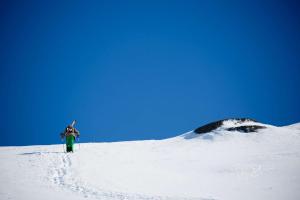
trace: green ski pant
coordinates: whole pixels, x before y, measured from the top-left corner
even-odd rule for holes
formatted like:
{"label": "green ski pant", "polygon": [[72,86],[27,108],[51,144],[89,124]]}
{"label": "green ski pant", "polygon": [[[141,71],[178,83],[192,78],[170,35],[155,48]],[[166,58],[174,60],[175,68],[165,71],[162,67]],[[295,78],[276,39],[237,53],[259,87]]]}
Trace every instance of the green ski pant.
{"label": "green ski pant", "polygon": [[66,137],[66,150],[67,152],[71,152],[72,151],[73,153],[73,149],[75,138],[73,135],[70,135]]}

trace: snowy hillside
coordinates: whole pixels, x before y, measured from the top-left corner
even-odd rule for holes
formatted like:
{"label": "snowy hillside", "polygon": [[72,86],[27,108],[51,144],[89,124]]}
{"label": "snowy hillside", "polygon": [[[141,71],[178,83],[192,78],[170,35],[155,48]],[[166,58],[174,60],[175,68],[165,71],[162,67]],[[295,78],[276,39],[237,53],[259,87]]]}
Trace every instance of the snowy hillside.
{"label": "snowy hillside", "polygon": [[[75,146],[75,153],[64,154],[62,145],[15,147],[0,147],[0,199],[24,199],[37,200],[70,199],[74,200],[89,199],[117,200],[122,199],[177,200],[188,199],[244,200],[264,200],[268,199],[293,200],[300,199],[300,132],[299,125],[280,127],[262,124],[254,121],[241,121],[227,120],[214,130],[203,134],[198,134],[193,131],[170,139],[107,143],[87,143]],[[241,126],[253,126],[255,125],[265,127],[254,132],[244,133],[231,128]]]}

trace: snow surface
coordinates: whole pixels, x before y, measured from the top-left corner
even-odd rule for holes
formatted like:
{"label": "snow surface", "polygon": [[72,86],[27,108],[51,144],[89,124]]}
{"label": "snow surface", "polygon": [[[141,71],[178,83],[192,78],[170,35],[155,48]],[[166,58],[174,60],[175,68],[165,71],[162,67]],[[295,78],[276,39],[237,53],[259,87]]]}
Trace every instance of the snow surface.
{"label": "snow surface", "polygon": [[300,123],[295,123],[297,124],[288,125],[290,126],[284,126],[287,128],[295,129],[299,129],[300,131]]}
{"label": "snow surface", "polygon": [[[176,137],[163,140],[132,141],[126,142],[102,143],[87,143],[76,145],[76,152],[67,154],[63,152],[63,145],[12,147],[0,147],[0,200],[17,199],[33,200],[37,199],[54,200],[65,199],[80,200],[84,199],[123,200],[148,199],[146,200],[205,199],[228,200],[264,200],[268,199],[293,200],[300,199],[300,129],[285,127],[277,127],[265,125],[269,127],[256,133],[249,133],[231,132],[220,129],[210,133],[200,135],[190,132]],[[224,126],[233,126],[228,121]]]}

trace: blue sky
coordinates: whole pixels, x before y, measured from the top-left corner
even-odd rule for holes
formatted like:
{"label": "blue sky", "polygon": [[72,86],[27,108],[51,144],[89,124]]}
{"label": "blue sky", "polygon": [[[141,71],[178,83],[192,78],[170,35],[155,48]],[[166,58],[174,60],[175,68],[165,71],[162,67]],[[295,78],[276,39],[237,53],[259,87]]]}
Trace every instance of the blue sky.
{"label": "blue sky", "polygon": [[232,117],[250,117],[265,123],[283,125],[300,122],[300,96],[299,92],[300,56],[300,8],[298,4],[285,1],[130,1],[63,1],[1,1],[0,6],[0,53],[0,109],[0,132],[1,136],[0,145],[59,144],[59,133],[74,119],[78,120],[77,128],[81,131],[83,142],[104,141],[115,141],[166,138],[180,134],[212,121]]}

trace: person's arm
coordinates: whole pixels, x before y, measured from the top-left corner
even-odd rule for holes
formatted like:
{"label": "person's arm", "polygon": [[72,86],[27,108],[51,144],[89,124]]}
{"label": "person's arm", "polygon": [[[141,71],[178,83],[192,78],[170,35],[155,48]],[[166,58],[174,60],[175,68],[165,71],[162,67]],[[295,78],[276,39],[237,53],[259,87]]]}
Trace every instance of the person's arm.
{"label": "person's arm", "polygon": [[75,128],[74,127],[74,132],[77,138],[78,136],[79,138],[80,134],[79,131]]}
{"label": "person's arm", "polygon": [[66,129],[65,128],[64,132],[60,133],[61,140],[62,139],[64,139],[66,133]]}

